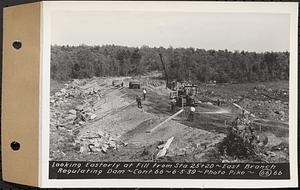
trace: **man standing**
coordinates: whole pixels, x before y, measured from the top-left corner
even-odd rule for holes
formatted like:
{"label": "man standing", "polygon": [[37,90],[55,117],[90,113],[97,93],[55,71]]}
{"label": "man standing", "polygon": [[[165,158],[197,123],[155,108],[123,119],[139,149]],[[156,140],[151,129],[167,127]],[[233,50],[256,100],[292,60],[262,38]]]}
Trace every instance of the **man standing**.
{"label": "man standing", "polygon": [[137,95],[136,98],[138,108],[142,108],[141,97]]}
{"label": "man standing", "polygon": [[144,101],[146,98],[146,94],[147,92],[145,88],[143,90],[143,97]]}
{"label": "man standing", "polygon": [[218,98],[217,100],[217,105],[220,106],[221,104],[220,100]]}
{"label": "man standing", "polygon": [[193,122],[194,120],[195,107],[193,106],[191,106],[190,109],[189,117],[189,121]]}
{"label": "man standing", "polygon": [[176,99],[173,97],[171,100],[171,111],[174,112],[175,112],[176,103]]}

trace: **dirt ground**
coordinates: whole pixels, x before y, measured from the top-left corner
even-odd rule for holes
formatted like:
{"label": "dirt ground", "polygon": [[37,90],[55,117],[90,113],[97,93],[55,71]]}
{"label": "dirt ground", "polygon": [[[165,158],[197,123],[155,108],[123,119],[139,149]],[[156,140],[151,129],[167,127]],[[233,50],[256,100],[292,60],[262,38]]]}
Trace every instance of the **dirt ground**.
{"label": "dirt ground", "polygon": [[[199,84],[198,99],[200,103],[196,108],[196,113],[193,122],[187,120],[188,114],[187,108],[173,119],[160,126],[151,133],[149,131],[175,113],[170,110],[169,90],[165,88],[165,82],[154,75],[135,78],[141,82],[141,89],[129,89],[128,85],[132,78],[128,77],[95,78],[70,81],[65,83],[51,82],[50,156],[50,160],[81,161],[154,161],[217,162],[225,160],[219,153],[216,146],[226,135],[227,128],[236,117],[240,111],[232,105],[233,101],[255,115],[255,126],[258,131],[265,134],[269,140],[266,146],[273,153],[268,162],[285,162],[289,160],[288,151],[288,81],[283,81],[271,83],[255,84],[217,84],[211,85]],[[142,101],[143,108],[137,108],[136,95],[141,95],[144,87],[147,91],[146,99]],[[164,157],[157,157],[158,152],[162,150],[167,140],[174,136],[174,138]],[[78,106],[84,110],[85,120],[78,123],[74,123],[77,113]],[[221,105],[217,106],[217,100],[221,101]],[[123,87],[119,84],[123,81]],[[115,86],[111,85],[114,80]]]}

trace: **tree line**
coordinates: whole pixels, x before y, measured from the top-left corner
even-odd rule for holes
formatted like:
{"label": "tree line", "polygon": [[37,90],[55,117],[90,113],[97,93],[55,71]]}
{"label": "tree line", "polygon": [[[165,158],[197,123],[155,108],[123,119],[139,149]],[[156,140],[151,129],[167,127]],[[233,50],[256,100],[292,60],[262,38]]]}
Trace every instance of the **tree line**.
{"label": "tree line", "polygon": [[142,75],[151,71],[164,71],[159,55],[161,53],[167,70],[169,79],[178,81],[193,80],[204,82],[214,81],[219,82],[247,82],[264,81],[287,80],[289,77],[289,52],[268,52],[260,53],[243,51],[213,50],[209,50],[190,48],[177,48],[151,47],[145,46],[139,47],[132,47],[112,45],[94,46],[81,45],[79,46],[65,46],[52,45],[51,50],[51,79],[59,81],[96,77],[115,76],[135,76]]}

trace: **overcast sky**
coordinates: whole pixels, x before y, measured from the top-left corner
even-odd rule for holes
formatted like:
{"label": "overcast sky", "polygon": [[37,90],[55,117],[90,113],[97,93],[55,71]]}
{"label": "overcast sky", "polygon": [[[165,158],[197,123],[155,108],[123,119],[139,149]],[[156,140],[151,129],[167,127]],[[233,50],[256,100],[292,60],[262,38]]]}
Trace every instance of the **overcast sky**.
{"label": "overcast sky", "polygon": [[77,45],[81,44],[92,45],[101,45],[112,44],[139,47],[143,45],[147,45],[151,47],[157,47],[161,46],[166,47],[191,47],[205,49],[219,49],[255,51],[259,52],[268,51],[289,51],[289,15],[283,14],[225,13],[202,13],[180,12],[176,13],[172,12],[113,12],[109,11],[93,12],[78,12],[66,11],[64,12],[55,12],[52,17],[51,26],[51,36],[52,44],[63,45]]}

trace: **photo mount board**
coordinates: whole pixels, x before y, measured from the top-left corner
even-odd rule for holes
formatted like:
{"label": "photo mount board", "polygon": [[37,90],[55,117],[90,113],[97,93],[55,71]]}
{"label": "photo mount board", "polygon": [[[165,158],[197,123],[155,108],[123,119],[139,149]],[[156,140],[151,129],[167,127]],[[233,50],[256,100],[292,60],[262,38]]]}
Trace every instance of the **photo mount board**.
{"label": "photo mount board", "polygon": [[[2,156],[2,164],[3,178],[5,181],[34,186],[38,186],[39,164],[39,115],[40,109],[39,105],[40,89],[40,45],[41,3],[31,3],[10,7],[4,8],[3,45],[3,52],[2,103]],[[20,143],[20,149],[16,151],[12,150],[11,145],[12,142]],[[14,49],[13,44],[16,40],[22,43],[21,50]]]}
{"label": "photo mount board", "polygon": [[[153,10],[158,9],[165,11],[164,3],[154,2],[144,3],[132,2],[40,2],[4,8],[3,78],[2,105],[2,156],[3,180],[10,182],[33,186],[49,188],[61,187],[254,187],[294,187],[298,185],[297,178],[297,139],[297,128],[290,129],[290,155],[296,155],[290,157],[290,180],[268,180],[268,184],[263,180],[252,180],[198,179],[118,179],[90,179],[86,180],[74,179],[49,180],[49,160],[48,156],[49,148],[49,120],[49,112],[44,112],[48,108],[49,97],[50,63],[50,37],[49,28],[52,11],[81,10],[102,10],[107,8],[114,10],[132,10],[135,6],[142,11],[145,6]],[[208,10],[224,11],[225,7],[240,6],[250,12],[261,11],[291,14],[290,59],[290,86],[291,90],[290,105],[290,126],[297,127],[297,103],[297,91],[291,87],[297,87],[297,36],[296,32],[297,20],[297,3],[287,3],[287,8],[282,8],[273,4],[273,9],[266,9],[271,4],[265,3],[246,3],[248,7],[244,6],[240,3],[225,3],[199,2],[203,7],[215,7]],[[11,46],[14,41],[22,42],[22,49],[16,50]],[[20,150],[12,151],[11,145],[14,141],[20,143]],[[175,10],[182,10],[180,2],[164,2],[170,5],[176,3]],[[196,9],[198,2],[190,2],[196,7],[185,4],[186,8]]]}

